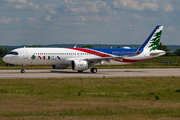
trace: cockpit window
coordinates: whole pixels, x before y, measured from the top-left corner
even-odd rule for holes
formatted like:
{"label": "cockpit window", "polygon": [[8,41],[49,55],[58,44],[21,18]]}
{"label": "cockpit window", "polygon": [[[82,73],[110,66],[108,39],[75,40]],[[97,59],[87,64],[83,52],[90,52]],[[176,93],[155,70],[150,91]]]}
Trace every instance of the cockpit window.
{"label": "cockpit window", "polygon": [[18,52],[11,52],[8,54],[18,55]]}

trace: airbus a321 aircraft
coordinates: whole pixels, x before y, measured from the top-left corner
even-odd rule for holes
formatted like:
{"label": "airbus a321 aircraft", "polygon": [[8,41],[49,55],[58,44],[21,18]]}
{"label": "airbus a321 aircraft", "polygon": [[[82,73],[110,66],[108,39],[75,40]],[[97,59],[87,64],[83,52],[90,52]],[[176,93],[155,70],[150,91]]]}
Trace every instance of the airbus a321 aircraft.
{"label": "airbus a321 aircraft", "polygon": [[147,39],[138,49],[121,48],[27,48],[25,47],[12,50],[10,53],[3,57],[3,61],[7,63],[13,64],[22,65],[22,68],[21,73],[25,73],[24,66],[27,65],[52,65],[53,70],[54,69],[65,69],[69,66],[71,66],[72,70],[79,71],[77,72],[82,72],[87,69],[91,66],[90,72],[95,73],[98,71],[96,70],[95,65],[106,63],[111,64],[111,63],[119,65],[122,64],[127,64],[142,61],[160,56],[165,54],[165,51],[159,50],[158,49],[159,44],[163,28],[163,26],[157,26]]}

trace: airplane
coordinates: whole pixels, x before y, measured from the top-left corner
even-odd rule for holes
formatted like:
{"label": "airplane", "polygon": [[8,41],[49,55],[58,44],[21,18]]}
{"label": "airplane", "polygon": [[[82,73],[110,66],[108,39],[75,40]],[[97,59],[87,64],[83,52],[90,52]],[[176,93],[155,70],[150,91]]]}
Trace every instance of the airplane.
{"label": "airplane", "polygon": [[21,73],[25,73],[24,65],[52,65],[53,70],[54,69],[67,69],[68,66],[71,66],[71,69],[80,72],[82,72],[90,67],[92,67],[90,70],[91,73],[97,73],[97,68],[95,68],[95,65],[104,64],[114,64],[118,65],[135,63],[164,55],[166,52],[162,50],[158,50],[158,48],[163,28],[164,27],[160,25],[155,27],[153,31],[147,39],[138,49],[133,48],[79,48],[27,48],[27,47],[15,49],[13,50],[8,54],[3,57],[3,61],[7,63],[13,64],[22,65],[22,68]]}

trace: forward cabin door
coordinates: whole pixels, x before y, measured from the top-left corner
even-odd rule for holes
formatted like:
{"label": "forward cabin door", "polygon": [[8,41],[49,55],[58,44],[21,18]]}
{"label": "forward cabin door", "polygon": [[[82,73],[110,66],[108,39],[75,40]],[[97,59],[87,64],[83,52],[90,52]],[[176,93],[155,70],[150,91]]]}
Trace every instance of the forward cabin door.
{"label": "forward cabin door", "polygon": [[24,49],[23,54],[23,59],[28,59],[28,50],[26,49]]}

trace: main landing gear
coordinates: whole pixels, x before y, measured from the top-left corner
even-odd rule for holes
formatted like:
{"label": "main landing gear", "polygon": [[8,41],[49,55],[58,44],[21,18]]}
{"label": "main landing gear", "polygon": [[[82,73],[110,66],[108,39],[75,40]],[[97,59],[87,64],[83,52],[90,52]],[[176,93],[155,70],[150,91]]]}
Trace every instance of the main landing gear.
{"label": "main landing gear", "polygon": [[95,68],[91,68],[90,72],[91,70],[91,73],[97,73],[97,69]]}
{"label": "main landing gear", "polygon": [[25,73],[24,66],[26,65],[22,65],[22,68],[21,73]]}
{"label": "main landing gear", "polygon": [[91,73],[97,73],[97,68],[94,67],[94,64],[91,64],[89,65],[93,67],[90,69]]}

